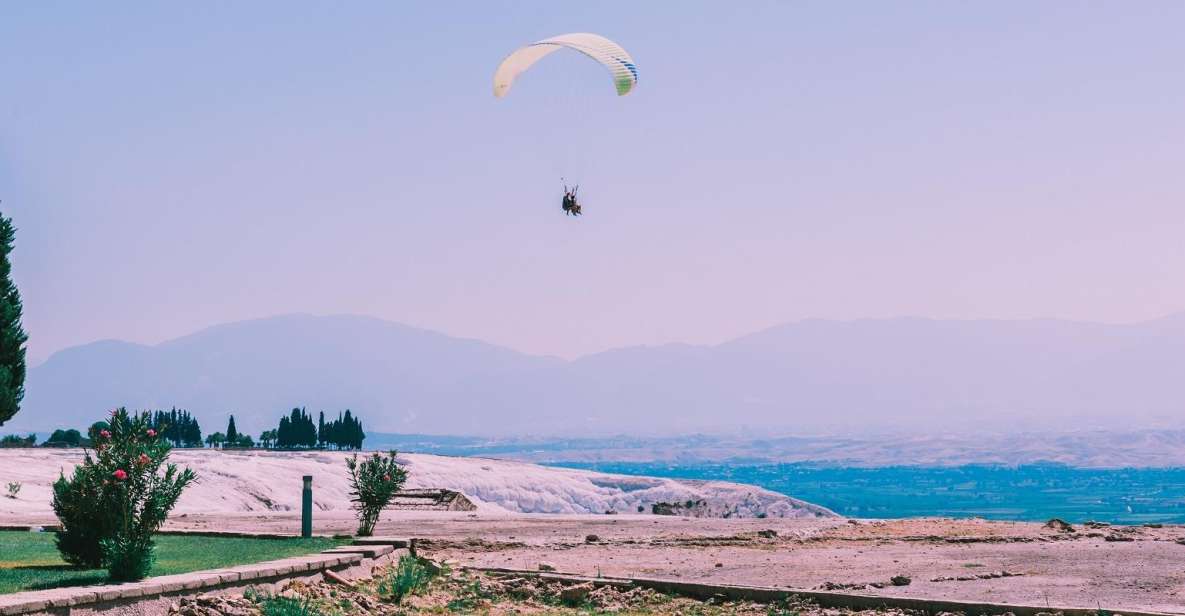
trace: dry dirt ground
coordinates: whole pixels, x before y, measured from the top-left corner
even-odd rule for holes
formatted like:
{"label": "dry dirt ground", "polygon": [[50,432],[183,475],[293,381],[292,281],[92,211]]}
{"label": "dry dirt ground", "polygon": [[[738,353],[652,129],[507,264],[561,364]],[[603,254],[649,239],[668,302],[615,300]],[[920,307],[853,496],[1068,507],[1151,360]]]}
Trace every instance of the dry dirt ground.
{"label": "dry dirt ground", "polygon": [[619,588],[608,585],[597,586],[588,581],[561,581],[509,574],[491,574],[460,570],[445,570],[426,578],[409,593],[393,594],[392,579],[401,577],[402,564],[374,572],[373,577],[348,587],[326,581],[310,584],[298,581],[290,582],[276,593],[246,593],[240,596],[207,595],[183,598],[169,609],[169,616],[260,616],[315,613],[327,616],[412,616],[434,614],[481,614],[487,616],[507,616],[513,614],[529,614],[539,616],[589,616],[593,614],[617,614],[629,616],[929,616],[924,612],[882,608],[855,611],[839,608],[827,608],[797,597],[790,597],[770,603],[712,598],[704,601],[686,597],[674,596],[643,588]]}
{"label": "dry dirt ground", "polygon": [[[684,580],[796,588],[858,588],[856,592],[1042,605],[1063,605],[1185,613],[1185,543],[1185,527],[1089,527],[1077,524],[1073,533],[1039,524],[939,519],[888,521],[757,519],[744,520],[702,519],[644,515],[495,515],[441,512],[387,512],[375,534],[423,537],[425,554],[468,566],[536,569],[544,562],[558,571],[588,575],[661,577]],[[300,518],[286,513],[175,517],[168,526],[181,529],[297,532]],[[320,533],[349,533],[354,522],[346,512],[318,512],[314,529]],[[888,584],[895,575],[911,578],[907,587]]]}

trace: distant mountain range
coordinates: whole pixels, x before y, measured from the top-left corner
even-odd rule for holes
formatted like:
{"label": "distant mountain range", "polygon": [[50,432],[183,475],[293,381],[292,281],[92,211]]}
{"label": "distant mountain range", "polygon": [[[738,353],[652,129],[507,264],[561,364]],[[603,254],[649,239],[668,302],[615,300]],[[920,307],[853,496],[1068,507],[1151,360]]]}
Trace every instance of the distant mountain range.
{"label": "distant mountain range", "polygon": [[198,414],[206,431],[222,430],[226,415],[234,412],[239,429],[253,433],[275,424],[281,414],[297,405],[333,413],[348,408],[360,415],[369,431],[478,435],[644,435],[726,430],[758,437],[780,433],[971,432],[985,430],[1185,426],[1185,314],[1132,325],[1110,325],[1053,320],[959,321],[912,318],[848,321],[810,320],[779,326],[715,346],[670,345],[616,349],[571,361],[529,355],[474,340],[460,339],[369,317],[290,315],[221,325],[154,346],[107,340],[63,350],[29,371],[24,409],[0,432],[88,425],[109,408],[186,408]]}

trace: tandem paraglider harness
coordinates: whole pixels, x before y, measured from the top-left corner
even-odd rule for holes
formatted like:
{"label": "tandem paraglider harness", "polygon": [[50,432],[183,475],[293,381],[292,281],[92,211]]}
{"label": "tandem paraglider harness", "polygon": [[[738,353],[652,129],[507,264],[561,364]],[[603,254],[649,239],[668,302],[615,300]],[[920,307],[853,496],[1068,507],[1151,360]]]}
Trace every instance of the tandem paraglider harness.
{"label": "tandem paraglider harness", "polygon": [[570,189],[565,184],[564,191],[564,196],[562,202],[562,208],[566,215],[580,216],[582,214],[581,207],[577,200],[578,185]]}

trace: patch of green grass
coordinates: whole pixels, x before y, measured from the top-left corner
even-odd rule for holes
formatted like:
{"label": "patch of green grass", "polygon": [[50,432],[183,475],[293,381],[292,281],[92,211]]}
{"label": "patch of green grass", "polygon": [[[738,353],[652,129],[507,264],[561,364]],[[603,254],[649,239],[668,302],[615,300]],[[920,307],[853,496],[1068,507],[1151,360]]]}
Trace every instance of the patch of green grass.
{"label": "patch of green grass", "polygon": [[[158,535],[156,539],[155,562],[150,573],[153,577],[285,558],[313,553],[345,543],[344,539],[315,538],[269,539],[168,535]],[[53,534],[16,531],[0,531],[0,594],[64,586],[72,586],[103,583],[107,577],[105,570],[72,568],[61,559],[55,547]]]}

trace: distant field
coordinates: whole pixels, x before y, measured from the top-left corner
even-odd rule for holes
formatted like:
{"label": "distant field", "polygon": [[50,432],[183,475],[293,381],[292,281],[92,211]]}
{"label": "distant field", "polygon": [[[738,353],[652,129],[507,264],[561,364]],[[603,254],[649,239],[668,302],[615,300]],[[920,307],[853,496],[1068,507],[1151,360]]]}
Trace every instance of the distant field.
{"label": "distant field", "polygon": [[723,480],[753,484],[811,502],[850,517],[899,518],[933,516],[956,517],[980,517],[997,520],[1044,521],[1055,516],[1075,523],[1090,520],[1127,524],[1154,523],[1185,523],[1185,469],[1082,469],[1050,464],[1009,467],[994,466],[849,468],[825,467],[806,464],[761,464],[557,463],[562,466],[616,473],[690,479]]}
{"label": "distant field", "polygon": [[[320,538],[266,539],[164,535],[157,537],[156,561],[151,571],[152,576],[167,575],[285,558],[318,552],[342,543],[334,539]],[[106,579],[106,571],[73,568],[62,561],[54,545],[54,535],[50,533],[0,531],[0,594],[29,590],[103,583]]]}

